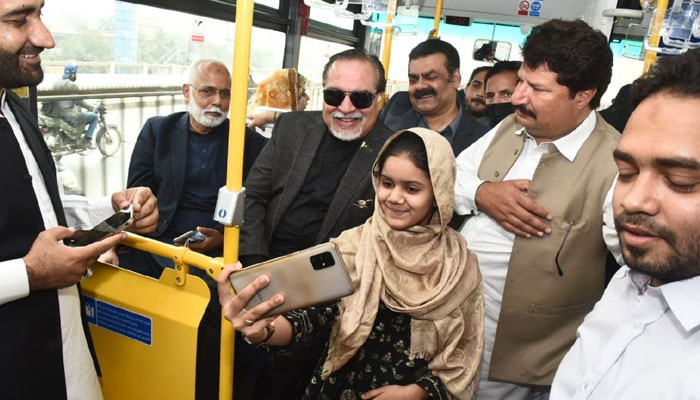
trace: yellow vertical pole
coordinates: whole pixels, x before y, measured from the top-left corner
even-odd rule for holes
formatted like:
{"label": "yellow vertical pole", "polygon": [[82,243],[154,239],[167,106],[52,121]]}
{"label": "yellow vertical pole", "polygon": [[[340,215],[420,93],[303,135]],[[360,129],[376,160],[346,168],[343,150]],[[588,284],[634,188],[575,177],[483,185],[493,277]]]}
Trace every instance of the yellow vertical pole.
{"label": "yellow vertical pole", "polygon": [[[382,61],[385,71],[385,79],[388,80],[389,72],[390,60],[394,29],[393,27],[394,15],[396,12],[397,0],[390,0],[387,9],[387,16],[386,21],[389,26],[384,30],[384,40],[382,52]],[[382,95],[380,102],[380,107],[383,107],[386,101],[386,90]]]}
{"label": "yellow vertical pole", "polygon": [[[254,0],[237,0],[236,5],[235,36],[233,64],[233,71],[229,137],[227,179],[226,184],[229,191],[239,191],[242,186],[242,176],[245,135],[245,119],[249,69],[251,39],[254,5]],[[219,400],[232,400],[233,384],[234,331],[231,324],[224,319],[222,310],[219,391]],[[239,228],[226,226],[224,232],[224,264],[234,264],[238,259]]]}
{"label": "yellow vertical pole", "polygon": [[444,0],[437,0],[436,3],[434,17],[434,28],[430,33],[429,37],[432,38],[437,38],[439,35],[439,25],[442,17],[443,1]]}
{"label": "yellow vertical pole", "polygon": [[[657,9],[654,20],[652,22],[649,43],[652,46],[657,47],[660,42],[660,33],[668,6],[668,0],[657,0]],[[649,72],[655,63],[657,58],[657,51],[648,51],[646,54],[643,72],[643,76]]]}

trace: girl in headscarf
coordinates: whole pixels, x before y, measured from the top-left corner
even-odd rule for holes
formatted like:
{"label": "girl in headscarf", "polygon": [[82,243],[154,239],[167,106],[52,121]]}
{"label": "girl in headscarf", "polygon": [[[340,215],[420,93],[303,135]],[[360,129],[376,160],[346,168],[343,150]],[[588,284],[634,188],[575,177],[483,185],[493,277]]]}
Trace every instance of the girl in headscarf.
{"label": "girl in headscarf", "polygon": [[302,75],[297,72],[295,68],[275,70],[270,76],[261,81],[257,87],[251,102],[248,108],[248,113],[247,117],[250,121],[247,125],[252,128],[257,127],[264,131],[265,127],[276,122],[280,114],[289,111],[303,111],[307,106],[309,98],[305,88],[307,79]]}
{"label": "girl in headscarf", "polygon": [[477,262],[461,235],[447,226],[453,212],[455,161],[450,145],[443,137],[428,129],[414,128],[394,134],[386,143],[373,167],[373,182],[376,192],[374,213],[363,225],[346,231],[333,241],[340,250],[354,284],[355,293],[330,306],[310,307],[275,317],[260,318],[265,312],[283,302],[283,296],[279,294],[248,311],[244,308],[249,299],[268,282],[268,277],[262,276],[234,296],[230,292],[229,275],[241,266],[227,266],[219,278],[219,296],[227,317],[249,342],[267,346],[288,345],[290,353],[316,340],[325,341],[325,349],[304,395],[304,399],[472,399],[475,392],[483,346],[483,295]]}

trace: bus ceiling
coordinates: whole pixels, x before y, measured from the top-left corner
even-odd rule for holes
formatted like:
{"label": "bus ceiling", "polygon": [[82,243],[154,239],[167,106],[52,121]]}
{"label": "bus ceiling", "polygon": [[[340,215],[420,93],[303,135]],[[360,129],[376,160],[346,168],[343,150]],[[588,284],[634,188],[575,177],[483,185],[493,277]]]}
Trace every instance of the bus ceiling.
{"label": "bus ceiling", "polygon": [[[525,31],[529,31],[530,27],[540,24],[554,18],[571,19],[582,19],[595,28],[600,30],[609,37],[613,26],[613,18],[603,16],[603,10],[614,9],[618,6],[618,0],[559,0],[555,1],[537,0],[492,0],[488,1],[480,0],[443,0],[442,17],[465,17],[476,22],[483,22],[502,23],[522,26]],[[419,3],[421,17],[432,17],[435,12],[436,0],[411,0],[413,4]]]}

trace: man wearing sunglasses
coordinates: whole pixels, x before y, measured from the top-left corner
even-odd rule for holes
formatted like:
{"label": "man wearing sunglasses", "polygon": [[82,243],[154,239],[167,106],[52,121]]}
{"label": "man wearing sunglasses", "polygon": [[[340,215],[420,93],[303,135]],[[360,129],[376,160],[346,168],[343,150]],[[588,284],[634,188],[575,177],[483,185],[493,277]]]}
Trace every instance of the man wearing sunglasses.
{"label": "man wearing sunglasses", "polygon": [[[378,120],[379,106],[378,100],[386,85],[383,67],[377,58],[353,49],[336,54],[330,58],[323,71],[324,103],[322,112],[291,112],[281,115],[272,133],[271,139],[258,158],[244,184],[247,196],[240,242],[240,259],[245,266],[310,247],[339,235],[342,231],[361,224],[372,215],[374,192],[371,182],[371,166],[383,144],[392,132]],[[302,355],[295,355],[294,362],[287,364],[275,359],[275,368],[281,368],[268,383],[257,385],[261,389],[269,389],[273,392],[258,391],[254,398],[300,398],[322,349],[311,349]]]}
{"label": "man wearing sunglasses", "polygon": [[[194,62],[189,69],[187,81],[182,87],[187,108],[187,112],[178,112],[165,116],[157,116],[147,120],[136,142],[129,167],[128,180],[129,184],[149,187],[156,194],[161,212],[157,229],[150,237],[168,244],[173,244],[173,239],[189,231],[196,230],[205,235],[205,240],[188,244],[189,249],[212,256],[222,256],[223,238],[220,225],[212,220],[219,188],[225,185],[228,147],[229,121],[227,117],[231,95],[231,75],[225,65],[218,61],[202,59]],[[216,398],[219,336],[220,328],[220,309],[215,295],[205,314],[199,336],[202,347],[198,350],[196,397]],[[124,267],[152,277],[159,277],[164,269],[173,267],[172,260],[130,248],[120,255],[120,264]],[[267,140],[253,130],[246,128],[243,172],[245,177]],[[202,276],[210,286],[216,284],[201,271],[192,268],[191,273]]]}
{"label": "man wearing sunglasses", "polygon": [[455,156],[483,135],[488,129],[475,119],[459,98],[458,91],[461,79],[459,54],[451,44],[439,39],[428,39],[415,47],[409,54],[409,91],[395,93],[380,114],[380,118],[386,126],[395,131],[412,127],[424,127],[440,133],[451,142]]}

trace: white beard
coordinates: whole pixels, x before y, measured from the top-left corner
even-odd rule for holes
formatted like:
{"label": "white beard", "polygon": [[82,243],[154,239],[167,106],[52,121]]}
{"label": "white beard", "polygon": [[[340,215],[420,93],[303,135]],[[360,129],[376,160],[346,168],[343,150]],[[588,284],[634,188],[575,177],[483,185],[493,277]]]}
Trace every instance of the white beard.
{"label": "white beard", "polygon": [[[190,114],[199,124],[208,128],[214,128],[220,125],[224,122],[227,117],[227,113],[223,112],[219,107],[215,106],[210,107],[206,109],[200,108],[196,103],[192,97],[187,104],[187,109]],[[206,115],[206,112],[216,112],[221,115],[217,117]]]}
{"label": "white beard", "polygon": [[[358,127],[357,131],[351,132],[345,132],[334,128],[332,122],[328,129],[334,137],[342,141],[353,141],[358,139],[362,137],[363,133],[362,127]],[[339,111],[335,111],[330,114],[330,118],[350,118],[359,117],[361,123],[364,119],[364,115],[362,113],[356,112],[348,114],[345,114]]]}

